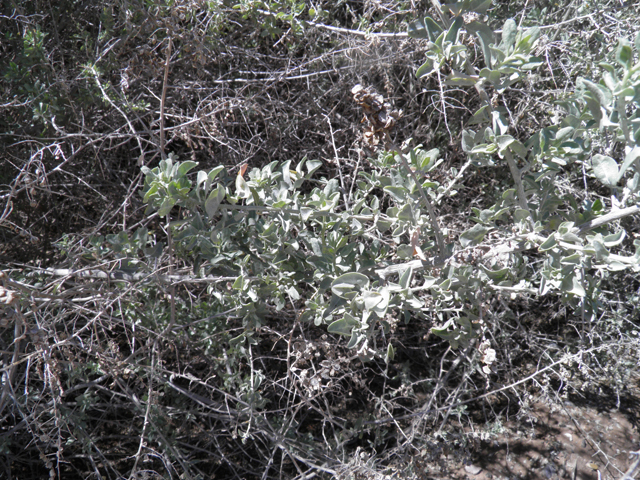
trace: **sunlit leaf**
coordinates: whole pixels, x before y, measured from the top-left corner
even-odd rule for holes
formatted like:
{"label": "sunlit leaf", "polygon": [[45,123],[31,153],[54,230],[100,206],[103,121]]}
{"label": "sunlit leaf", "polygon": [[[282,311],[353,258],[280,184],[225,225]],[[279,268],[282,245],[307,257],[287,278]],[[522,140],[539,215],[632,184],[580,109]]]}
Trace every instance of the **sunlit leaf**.
{"label": "sunlit leaf", "polygon": [[249,198],[251,195],[251,191],[243,177],[240,175],[236,175],[236,195],[241,198]]}
{"label": "sunlit leaf", "polygon": [[211,191],[205,203],[205,210],[207,214],[210,218],[213,217],[219,208],[220,205],[225,196],[225,189],[219,185],[216,189]]}
{"label": "sunlit leaf", "polygon": [[333,322],[328,327],[328,332],[332,333],[336,333],[341,335],[350,336],[354,327],[360,326],[360,322],[350,315],[347,312],[343,318]]}
{"label": "sunlit leaf", "polygon": [[460,29],[464,24],[464,20],[462,16],[457,16],[449,28],[445,37],[445,41],[455,44],[457,42]]}
{"label": "sunlit leaf", "polygon": [[422,39],[428,39],[434,42],[443,30],[441,26],[430,17],[428,16],[421,20],[417,20],[409,23],[408,34],[411,38]]}
{"label": "sunlit leaf", "polygon": [[401,202],[405,201],[408,193],[406,187],[388,186],[384,187],[384,191],[393,197],[395,201]]}
{"label": "sunlit leaf", "polygon": [[513,19],[508,19],[504,24],[502,30],[502,40],[499,46],[504,53],[508,55],[511,53],[513,45],[514,45],[517,31],[517,25]]}
{"label": "sunlit leaf", "polygon": [[612,99],[612,95],[610,91],[603,86],[581,77],[579,77],[576,82],[577,86],[580,88],[584,88],[591,93],[593,97],[599,104],[598,108],[601,107],[608,107]]}
{"label": "sunlit leaf", "polygon": [[600,182],[608,186],[612,186],[616,185],[619,179],[618,163],[612,158],[608,156],[597,154],[592,156],[592,166],[594,174]]}
{"label": "sunlit leaf", "polygon": [[161,217],[167,216],[175,204],[175,200],[174,198],[170,196],[166,196],[162,202],[158,210],[158,215]]}
{"label": "sunlit leaf", "polygon": [[471,86],[475,85],[478,81],[479,77],[475,75],[471,76],[460,72],[454,72],[450,74],[445,78],[445,84],[449,85],[462,86]]}
{"label": "sunlit leaf", "polygon": [[185,175],[192,169],[198,165],[198,163],[193,161],[187,161],[180,163],[178,166],[178,170],[177,172],[179,176],[183,176]]}
{"label": "sunlit leaf", "polygon": [[406,288],[410,287],[411,280],[413,275],[413,270],[410,266],[410,268],[406,269],[401,275],[399,279],[399,284],[402,288]]}
{"label": "sunlit leaf", "polygon": [[491,280],[497,283],[502,281],[506,279],[510,270],[509,268],[505,268],[497,270],[492,270],[488,268],[481,264],[480,267]]}
{"label": "sunlit leaf", "polygon": [[577,265],[581,263],[582,259],[582,257],[580,253],[577,253],[564,257],[560,259],[560,263],[564,265]]}
{"label": "sunlit leaf", "polygon": [[420,79],[421,78],[432,73],[435,69],[434,67],[434,63],[430,58],[426,58],[428,59],[420,66],[416,72],[416,78]]}
{"label": "sunlit leaf", "polygon": [[554,234],[551,234],[538,248],[539,251],[542,252],[549,250],[556,247],[557,245],[557,241]]}
{"label": "sunlit leaf", "polygon": [[244,286],[245,282],[244,281],[244,277],[241,275],[237,277],[232,286],[233,289],[238,290],[242,290]]}
{"label": "sunlit leaf", "polygon": [[385,363],[389,363],[394,360],[395,354],[395,350],[392,344],[390,343],[389,342],[387,349],[387,351],[385,357]]}
{"label": "sunlit leaf", "polygon": [[369,283],[369,279],[365,275],[355,272],[349,272],[339,277],[332,282],[331,287],[333,293],[339,297],[343,297],[349,292],[351,292],[355,289],[366,288]]}
{"label": "sunlit leaf", "polygon": [[213,181],[222,170],[224,170],[224,166],[218,166],[214,168],[209,172],[208,177],[210,181]]}
{"label": "sunlit leaf", "polygon": [[617,233],[605,236],[603,240],[605,245],[608,247],[612,247],[620,245],[626,237],[626,232],[623,228],[617,232]]}

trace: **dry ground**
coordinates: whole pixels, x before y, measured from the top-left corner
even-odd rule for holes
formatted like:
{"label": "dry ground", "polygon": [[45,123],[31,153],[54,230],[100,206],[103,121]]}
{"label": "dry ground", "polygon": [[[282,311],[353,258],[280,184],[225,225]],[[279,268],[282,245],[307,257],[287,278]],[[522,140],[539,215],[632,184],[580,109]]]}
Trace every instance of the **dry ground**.
{"label": "dry ground", "polygon": [[638,427],[640,408],[636,397],[635,403],[627,408],[611,408],[585,402],[579,406],[567,400],[562,404],[552,406],[541,402],[533,405],[528,413],[505,421],[499,434],[463,448],[446,448],[446,442],[442,442],[437,455],[425,452],[422,459],[416,458],[414,464],[416,476],[422,480],[454,479],[459,480],[601,480],[619,480],[636,457],[629,453],[640,450],[640,434]]}

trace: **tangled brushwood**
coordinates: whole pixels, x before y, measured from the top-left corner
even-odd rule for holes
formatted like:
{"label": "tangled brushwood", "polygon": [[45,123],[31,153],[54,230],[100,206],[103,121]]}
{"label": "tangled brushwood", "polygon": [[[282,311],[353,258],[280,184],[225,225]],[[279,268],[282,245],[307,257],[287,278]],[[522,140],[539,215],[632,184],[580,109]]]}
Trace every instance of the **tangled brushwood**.
{"label": "tangled brushwood", "polygon": [[[476,477],[585,478],[597,471],[605,480],[631,478],[637,468],[640,341],[640,36],[634,8],[598,0],[557,9],[534,2],[394,2],[215,2],[33,1],[0,17],[0,158],[0,477],[10,479],[407,479]],[[590,429],[593,417],[608,425],[595,435]]]}

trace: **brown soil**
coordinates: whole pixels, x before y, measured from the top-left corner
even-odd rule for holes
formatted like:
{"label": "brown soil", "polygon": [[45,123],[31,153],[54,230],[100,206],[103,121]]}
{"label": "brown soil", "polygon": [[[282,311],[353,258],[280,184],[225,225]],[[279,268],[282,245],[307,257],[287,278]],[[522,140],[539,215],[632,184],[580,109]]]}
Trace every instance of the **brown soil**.
{"label": "brown soil", "polygon": [[638,429],[638,412],[633,413],[584,405],[578,406],[568,401],[562,406],[552,406],[542,403],[533,404],[529,414],[517,419],[511,419],[502,426],[501,432],[466,448],[453,449],[443,448],[437,459],[432,455],[424,455],[423,461],[417,460],[414,465],[421,480],[457,479],[464,480],[621,480],[624,473],[637,457],[629,453],[640,450],[640,435]]}

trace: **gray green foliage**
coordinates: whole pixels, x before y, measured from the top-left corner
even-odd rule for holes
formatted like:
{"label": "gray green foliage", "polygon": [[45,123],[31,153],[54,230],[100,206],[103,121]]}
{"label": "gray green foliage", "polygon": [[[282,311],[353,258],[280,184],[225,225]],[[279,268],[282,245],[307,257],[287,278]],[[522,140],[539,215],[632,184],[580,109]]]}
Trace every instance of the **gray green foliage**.
{"label": "gray green foliage", "polygon": [[[134,477],[150,471],[162,478],[349,478],[366,469],[369,479],[398,473],[414,479],[415,451],[431,450],[438,438],[467,445],[465,408],[472,403],[497,412],[497,393],[523,408],[530,402],[523,378],[535,378],[535,390],[546,402],[568,398],[568,389],[621,393],[632,380],[638,359],[638,275],[640,271],[640,34],[578,39],[571,37],[564,14],[534,5],[499,5],[480,0],[415,5],[344,2],[312,4],[293,0],[222,2],[104,0],[90,4],[70,1],[13,5],[16,15],[0,19],[7,27],[0,57],[3,159],[0,222],[9,254],[0,290],[2,371],[0,451],[14,463],[0,463],[0,477]],[[360,107],[348,96],[354,85],[368,82],[406,112],[388,138],[375,145],[362,131]],[[10,258],[25,250],[30,258]]]}

